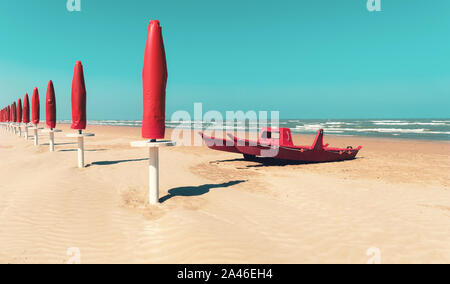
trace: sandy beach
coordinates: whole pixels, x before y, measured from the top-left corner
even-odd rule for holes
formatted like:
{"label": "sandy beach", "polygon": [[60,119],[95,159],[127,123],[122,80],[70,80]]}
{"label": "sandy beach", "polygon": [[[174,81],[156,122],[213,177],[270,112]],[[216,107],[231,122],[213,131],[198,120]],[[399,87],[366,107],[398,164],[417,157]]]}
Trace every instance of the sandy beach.
{"label": "sandy beach", "polygon": [[[82,263],[367,263],[371,258],[370,251],[379,250],[381,263],[450,263],[450,143],[443,142],[327,136],[325,142],[335,146],[364,146],[356,160],[333,163],[311,164],[275,164],[245,161],[240,155],[209,150],[206,146],[161,148],[160,159],[162,203],[154,208],[147,205],[148,170],[148,150],[130,147],[129,142],[140,140],[140,128],[89,126],[87,132],[95,133],[96,137],[86,139],[86,169],[76,169],[76,145],[74,139],[64,137],[70,130],[68,125],[59,125],[64,132],[56,134],[56,152],[49,153],[46,135],[40,133],[40,147],[10,133],[0,132],[0,263],[67,263],[70,259],[69,248],[79,248]],[[296,135],[295,144],[312,144],[313,135]]]}

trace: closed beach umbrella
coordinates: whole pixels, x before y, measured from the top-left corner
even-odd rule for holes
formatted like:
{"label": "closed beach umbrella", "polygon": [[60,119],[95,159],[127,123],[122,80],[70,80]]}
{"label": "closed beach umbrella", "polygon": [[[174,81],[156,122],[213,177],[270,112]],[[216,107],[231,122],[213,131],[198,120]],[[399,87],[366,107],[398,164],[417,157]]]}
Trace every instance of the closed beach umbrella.
{"label": "closed beach umbrella", "polygon": [[23,105],[23,123],[30,123],[30,115],[29,98],[27,93],[26,93],[24,98]]}
{"label": "closed beach umbrella", "polygon": [[167,71],[165,52],[160,24],[158,20],[152,20],[148,26],[146,47],[145,48],[143,75],[143,110],[142,133],[142,137],[148,139],[160,139],[164,138],[165,130],[165,107],[166,85],[168,76]]}
{"label": "closed beach umbrella", "polygon": [[159,147],[175,146],[175,142],[171,141],[157,140],[158,139],[163,139],[165,135],[165,105],[167,77],[168,78],[165,52],[160,23],[156,20],[151,20],[148,26],[142,77],[143,81],[143,106],[142,137],[145,139],[150,139],[150,141],[132,142],[131,147],[149,147],[149,204],[154,205],[160,202],[159,195]]}
{"label": "closed beach umbrella", "polygon": [[35,125],[39,124],[40,120],[40,108],[39,93],[37,88],[34,88],[33,92],[32,103],[32,123]]}
{"label": "closed beach umbrella", "polygon": [[17,122],[20,123],[22,122],[22,104],[21,99],[19,99],[17,105]]}
{"label": "closed beach umbrella", "polygon": [[7,106],[7,121],[10,122],[11,120],[10,110],[10,106]]}
{"label": "closed beach umbrella", "polygon": [[72,84],[72,92],[71,96],[72,104],[72,123],[71,128],[77,130],[82,130],[86,129],[86,123],[87,125],[86,116],[86,91],[83,71],[83,67],[81,61],[77,61],[75,66]]}
{"label": "closed beach umbrella", "polygon": [[74,135],[69,133],[68,137],[77,137],[78,143],[78,167],[83,169],[84,165],[84,137],[91,137],[96,135],[89,133],[83,133],[83,130],[86,129],[87,124],[86,105],[87,95],[86,91],[83,68],[81,61],[77,61],[75,65],[73,78],[72,83],[71,104],[72,102],[72,123],[71,128],[78,131],[78,133]]}
{"label": "closed beach umbrella", "polygon": [[50,80],[48,84],[46,96],[46,122],[47,126],[51,129],[54,129],[56,126],[56,105],[55,94],[53,84],[51,80]]}
{"label": "closed beach umbrella", "polygon": [[11,107],[12,109],[13,116],[12,117],[12,122],[17,122],[17,107],[15,102],[14,102]]}

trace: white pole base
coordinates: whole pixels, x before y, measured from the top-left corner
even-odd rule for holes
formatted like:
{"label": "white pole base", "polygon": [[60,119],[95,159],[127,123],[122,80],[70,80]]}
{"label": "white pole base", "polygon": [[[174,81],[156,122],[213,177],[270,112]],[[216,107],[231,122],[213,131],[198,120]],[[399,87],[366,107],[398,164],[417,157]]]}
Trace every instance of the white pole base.
{"label": "white pole base", "polygon": [[95,134],[89,133],[78,133],[74,134],[67,134],[66,137],[77,138],[78,142],[78,168],[83,168],[85,167],[84,158],[84,137],[91,137],[95,136]]}
{"label": "white pole base", "polygon": [[38,146],[39,145],[38,130],[43,128],[39,128],[38,125],[34,125],[34,126],[28,129],[33,130],[34,140],[34,146]]}
{"label": "white pole base", "polygon": [[24,136],[25,140],[28,140],[28,127],[26,124],[24,127]]}
{"label": "white pole base", "polygon": [[159,147],[166,147],[175,146],[177,142],[171,141],[153,141],[155,142],[147,141],[138,141],[136,142],[130,142],[131,146],[134,147],[149,148],[149,205],[156,205],[160,203],[159,200]]}
{"label": "white pole base", "polygon": [[49,135],[49,146],[50,152],[54,152],[55,150],[54,133],[61,132],[62,132],[61,130],[53,129],[46,129],[41,131],[44,133],[48,133]]}

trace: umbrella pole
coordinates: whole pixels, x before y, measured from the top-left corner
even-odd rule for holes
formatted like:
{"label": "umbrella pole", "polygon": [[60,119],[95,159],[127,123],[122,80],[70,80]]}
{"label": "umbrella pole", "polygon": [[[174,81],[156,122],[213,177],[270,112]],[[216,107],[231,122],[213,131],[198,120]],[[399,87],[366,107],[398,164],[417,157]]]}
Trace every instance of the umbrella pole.
{"label": "umbrella pole", "polygon": [[82,130],[79,130],[78,143],[78,167],[80,168],[84,168],[84,137],[82,134]]}
{"label": "umbrella pole", "polygon": [[159,148],[157,147],[153,147],[149,148],[149,202],[151,205],[155,205],[159,203]]}
{"label": "umbrella pole", "polygon": [[149,148],[149,163],[148,167],[149,177],[149,205],[156,205],[160,203],[159,198],[159,147],[168,147],[177,145],[174,141],[163,140],[163,141],[152,140],[150,141],[143,141],[131,142],[131,147]]}
{"label": "umbrella pole", "polygon": [[[78,133],[74,134],[67,134],[66,137],[77,138],[78,145],[77,149],[78,163],[78,168],[83,168],[85,167],[84,154],[84,137],[93,137],[96,135],[92,133],[83,133],[82,130],[78,130]],[[61,132],[58,130],[53,130],[53,132]]]}
{"label": "umbrella pole", "polygon": [[49,142],[50,152],[54,152],[55,151],[54,138],[54,130],[52,129],[50,129],[49,136]]}
{"label": "umbrella pole", "polygon": [[24,134],[25,140],[28,140],[28,127],[25,123],[24,130]]}
{"label": "umbrella pole", "polygon": [[34,130],[33,128],[34,132],[34,146],[38,146],[39,142],[38,144],[38,125],[35,125]]}
{"label": "umbrella pole", "polygon": [[18,132],[19,132],[18,136],[21,137],[22,136],[21,123],[19,123],[18,126]]}

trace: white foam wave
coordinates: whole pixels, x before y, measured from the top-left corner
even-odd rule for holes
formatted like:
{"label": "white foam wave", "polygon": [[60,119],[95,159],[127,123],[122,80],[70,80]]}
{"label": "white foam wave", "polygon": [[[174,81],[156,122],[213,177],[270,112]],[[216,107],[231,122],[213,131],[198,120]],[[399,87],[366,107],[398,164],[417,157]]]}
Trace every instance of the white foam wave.
{"label": "white foam wave", "polygon": [[446,123],[440,122],[394,122],[376,122],[375,125],[394,126],[401,126],[412,125],[429,126],[433,126],[446,125]]}
{"label": "white foam wave", "polygon": [[405,121],[402,120],[373,120],[370,122],[377,123],[400,123]]}
{"label": "white foam wave", "polygon": [[403,133],[424,134],[432,134],[449,135],[450,133],[450,132],[442,131],[432,131],[425,129],[411,129],[389,128],[363,128],[359,129],[355,128],[328,128],[324,130],[326,131],[333,130],[342,130],[350,132],[368,132],[389,133]]}

